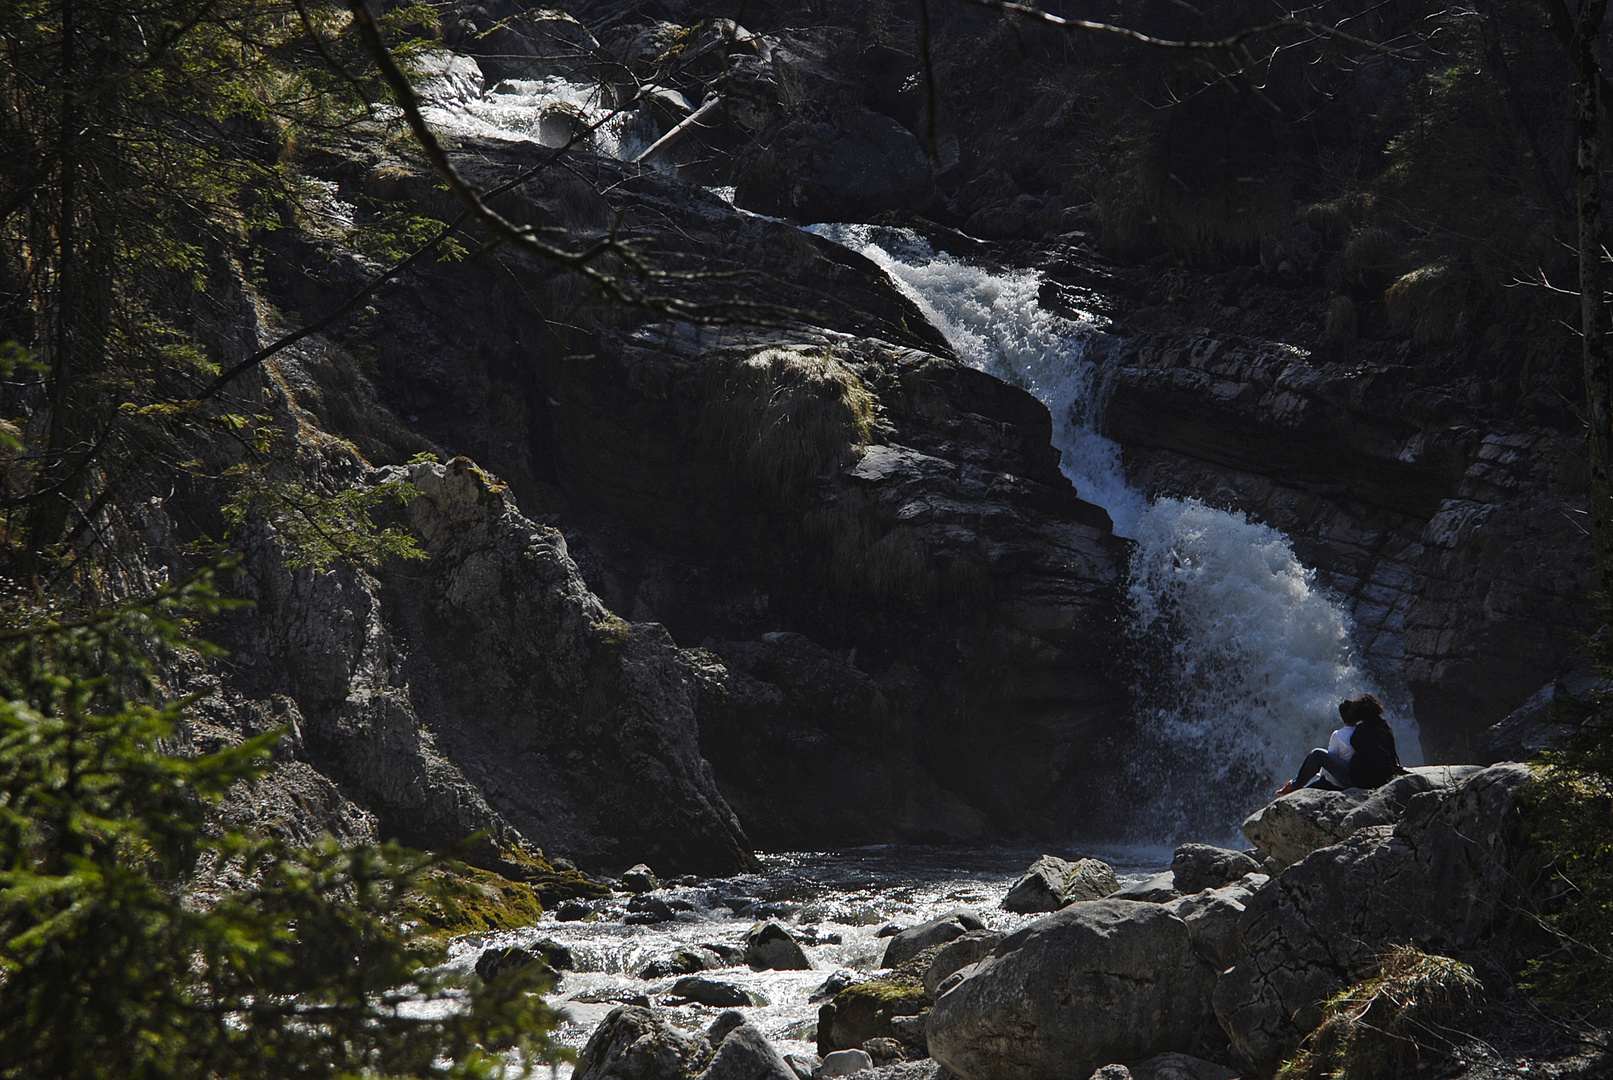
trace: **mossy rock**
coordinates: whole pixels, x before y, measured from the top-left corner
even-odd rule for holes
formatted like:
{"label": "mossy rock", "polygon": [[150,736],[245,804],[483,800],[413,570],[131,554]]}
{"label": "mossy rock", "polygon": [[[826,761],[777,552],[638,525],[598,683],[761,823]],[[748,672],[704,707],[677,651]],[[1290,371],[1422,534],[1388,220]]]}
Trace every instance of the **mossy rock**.
{"label": "mossy rock", "polygon": [[440,942],[459,935],[517,928],[534,924],[542,915],[543,905],[538,892],[530,883],[514,881],[491,871],[460,865],[431,868],[421,876],[421,888],[406,898],[403,907],[406,919],[419,927],[413,936],[426,942]]}
{"label": "mossy rock", "polygon": [[820,1008],[817,1035],[818,1054],[823,1055],[842,1049],[859,1048],[871,1038],[891,1038],[901,1042],[902,1036],[893,1023],[894,1018],[919,1015],[928,1009],[931,1004],[921,984],[904,977],[869,981],[850,986]]}
{"label": "mossy rock", "polygon": [[530,852],[517,849],[507,849],[500,852],[494,868],[502,877],[531,886],[542,906],[552,907],[565,900],[602,898],[612,895],[609,887],[589,879],[575,869],[558,869],[547,860]]}

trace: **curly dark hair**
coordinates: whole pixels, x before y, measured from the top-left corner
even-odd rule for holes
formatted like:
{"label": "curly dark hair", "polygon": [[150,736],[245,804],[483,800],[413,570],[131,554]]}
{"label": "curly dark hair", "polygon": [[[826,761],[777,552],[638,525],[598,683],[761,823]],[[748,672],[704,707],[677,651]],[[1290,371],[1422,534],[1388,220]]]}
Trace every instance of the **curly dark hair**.
{"label": "curly dark hair", "polygon": [[1377,697],[1369,693],[1341,701],[1338,708],[1341,719],[1349,726],[1355,726],[1361,723],[1383,719],[1383,705]]}

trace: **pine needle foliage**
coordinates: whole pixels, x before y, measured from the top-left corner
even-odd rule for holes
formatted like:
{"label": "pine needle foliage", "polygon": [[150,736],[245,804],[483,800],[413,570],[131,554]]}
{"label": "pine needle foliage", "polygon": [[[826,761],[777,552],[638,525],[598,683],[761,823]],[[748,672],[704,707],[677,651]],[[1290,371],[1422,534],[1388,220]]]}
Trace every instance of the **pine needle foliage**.
{"label": "pine needle foliage", "polygon": [[[161,701],[152,674],[165,653],[197,648],[190,621],[227,608],[206,572],[155,594],[75,619],[48,612],[13,616],[0,635],[0,1012],[0,1078],[179,1078],[490,1077],[507,1072],[502,1052],[513,1048],[525,1063],[563,1054],[548,1038],[556,1018],[535,992],[546,986],[536,973],[511,973],[466,995],[448,985],[401,932],[433,861],[396,846],[341,848],[331,841],[303,849],[215,825],[208,809],[234,784],[263,775],[277,732],[207,755],[184,758],[164,749],[183,720],[185,701]],[[236,887],[210,890],[201,885],[226,878]]]}
{"label": "pine needle foliage", "polygon": [[[1536,803],[1537,836],[1552,858],[1551,870],[1561,893],[1560,903],[1543,920],[1552,935],[1556,946],[1531,962],[1525,972],[1526,985],[1537,999],[1564,1014],[1596,1023],[1613,1019],[1613,690],[1592,691],[1569,708],[1579,723],[1570,734],[1535,759],[1533,793]],[[1603,680],[1613,679],[1613,647],[1605,633],[1585,643]],[[1605,598],[1598,605],[1604,618],[1613,610]]]}
{"label": "pine needle foliage", "polygon": [[1477,1003],[1483,990],[1471,967],[1457,960],[1424,952],[1410,944],[1393,947],[1381,960],[1376,973],[1325,1001],[1323,1022],[1307,1038],[1299,1053],[1279,1070],[1278,1080],[1386,1080],[1391,1077],[1417,1075],[1417,1065],[1449,1048],[1454,1027]]}

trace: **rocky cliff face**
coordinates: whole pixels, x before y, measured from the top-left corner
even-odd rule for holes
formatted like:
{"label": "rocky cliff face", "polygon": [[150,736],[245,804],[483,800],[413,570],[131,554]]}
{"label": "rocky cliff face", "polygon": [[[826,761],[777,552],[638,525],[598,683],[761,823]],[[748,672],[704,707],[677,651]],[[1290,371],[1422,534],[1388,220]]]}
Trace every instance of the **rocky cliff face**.
{"label": "rocky cliff face", "polygon": [[[1048,412],[1033,397],[958,363],[943,337],[873,264],[815,235],[734,206],[698,183],[730,184],[741,207],[800,218],[906,215],[946,247],[1046,271],[1045,306],[1099,308],[1118,318],[1107,421],[1134,477],[1154,494],[1193,495],[1273,523],[1352,605],[1363,650],[1382,681],[1412,694],[1432,759],[1466,756],[1477,733],[1549,679],[1567,647],[1559,636],[1588,570],[1573,516],[1584,477],[1562,410],[1500,404],[1450,359],[1416,363],[1381,341],[1323,349],[1316,325],[1283,315],[1322,303],[1278,270],[1192,275],[1164,263],[1116,269],[1086,247],[1085,216],[1024,163],[1061,130],[1041,99],[1015,116],[995,104],[929,125],[917,53],[867,5],[813,5],[820,26],[786,27],[794,8],[755,6],[750,28],[675,4],[582,4],[567,18],[504,2],[446,9],[443,43],[455,49],[427,72],[431,101],[465,101],[496,79],[577,78],[628,108],[649,167],[612,158],[586,137],[552,161],[581,114],[543,113],[530,141],[449,137],[452,160],[507,218],[579,250],[612,237],[658,273],[605,259],[641,302],[607,300],[552,266],[495,246],[461,263],[422,263],[387,283],[345,327],[278,357],[255,392],[298,429],[300,468],[330,490],[405,478],[426,492],[403,515],[432,558],[377,571],[288,572],[267,532],[251,537],[248,585],[260,611],[230,631],[235,655],[218,691],[294,717],[303,735],[298,760],[336,783],[351,821],[433,845],[481,828],[606,867],[643,860],[663,871],[742,866],[747,839],[772,846],[1103,832],[1094,794],[1125,752],[1127,699],[1113,672],[1112,620],[1128,551],[1059,471]],[[446,217],[458,208],[378,126],[301,152],[337,220],[380,201]],[[308,222],[267,235],[259,307],[288,323],[321,314],[379,269],[341,234]],[[937,25],[958,88],[981,83],[965,61],[972,15]],[[998,88],[1009,103],[1033,94],[1033,72],[1017,60]],[[1006,56],[1001,33],[973,61]],[[448,465],[405,464],[425,450]]]}

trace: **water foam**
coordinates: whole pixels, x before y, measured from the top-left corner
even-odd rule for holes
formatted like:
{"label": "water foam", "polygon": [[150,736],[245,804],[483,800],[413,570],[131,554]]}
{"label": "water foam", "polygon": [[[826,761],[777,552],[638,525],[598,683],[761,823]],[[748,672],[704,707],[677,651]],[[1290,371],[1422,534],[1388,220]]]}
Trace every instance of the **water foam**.
{"label": "water foam", "polygon": [[[935,251],[911,231],[856,225],[818,225],[811,230],[858,251],[881,267],[943,333],[963,361],[1032,392],[1050,408],[1063,470],[1083,497],[1108,509],[1118,534],[1135,540],[1128,592],[1139,744],[1129,781],[1150,810],[1138,819],[1152,838],[1226,838],[1249,810],[1338,724],[1337,701],[1377,689],[1353,650],[1350,616],[1321,588],[1280,531],[1194,500],[1149,499],[1125,480],[1118,445],[1101,435],[1104,324],[1092,315],[1070,319],[1039,306],[1040,276],[1029,270],[987,270]],[[1405,762],[1422,761],[1415,721],[1388,701]]]}

